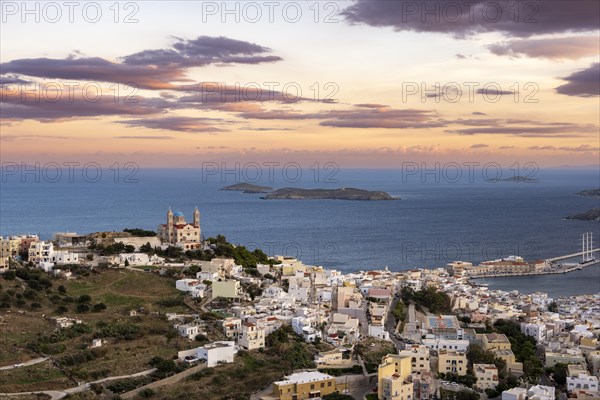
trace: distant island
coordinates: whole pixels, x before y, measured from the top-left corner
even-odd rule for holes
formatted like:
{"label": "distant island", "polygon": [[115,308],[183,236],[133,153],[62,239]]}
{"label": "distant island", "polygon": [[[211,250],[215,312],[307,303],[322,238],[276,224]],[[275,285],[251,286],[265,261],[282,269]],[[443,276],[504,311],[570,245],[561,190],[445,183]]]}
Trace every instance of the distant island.
{"label": "distant island", "polygon": [[531,183],[540,182],[538,181],[540,180],[522,176],[516,176],[508,178],[502,179],[497,178],[489,179],[485,180],[488,182],[518,182]]}
{"label": "distant island", "polygon": [[240,191],[244,193],[267,193],[273,191],[273,188],[267,186],[263,186],[246,183],[240,183],[232,185],[221,188],[221,190],[228,191]]}
{"label": "distant island", "polygon": [[578,220],[593,221],[600,222],[600,208],[594,208],[584,213],[572,215],[565,218],[573,220]]}
{"label": "distant island", "polygon": [[260,198],[269,200],[274,199],[312,200],[316,199],[353,200],[369,201],[390,200],[398,200],[401,198],[396,198],[383,191],[370,191],[354,188],[324,189],[283,188],[274,191]]}
{"label": "distant island", "polygon": [[578,195],[586,197],[600,197],[600,188],[596,189],[588,190],[585,190],[577,193],[577,195]]}

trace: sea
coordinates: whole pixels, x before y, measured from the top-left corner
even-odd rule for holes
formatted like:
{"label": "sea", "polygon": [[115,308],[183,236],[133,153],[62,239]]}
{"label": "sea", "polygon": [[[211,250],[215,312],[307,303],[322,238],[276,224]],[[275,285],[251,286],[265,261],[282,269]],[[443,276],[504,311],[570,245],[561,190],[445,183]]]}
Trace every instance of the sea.
{"label": "sea", "polygon": [[[195,169],[145,169],[129,168],[90,170],[47,169],[27,174],[3,170],[0,194],[0,235],[31,233],[48,240],[56,232],[86,233],[137,228],[156,230],[157,225],[165,222],[167,210],[182,211],[189,221],[196,206],[200,209],[202,234],[207,238],[221,233],[231,242],[253,249],[260,248],[270,255],[286,255],[298,258],[307,264],[320,265],[345,272],[381,268],[397,271],[418,268],[444,267],[447,263],[458,260],[476,263],[517,254],[528,260],[543,259],[581,251],[582,234],[592,231],[596,248],[600,246],[600,224],[592,221],[566,220],[566,216],[583,212],[600,206],[600,198],[578,196],[577,192],[600,187],[599,169],[572,168],[535,170],[534,181],[489,181],[489,171],[463,169],[460,174],[443,171],[415,171],[415,167],[399,169],[344,169],[329,165],[304,168],[295,166],[282,169],[256,164],[224,169],[217,165]],[[303,200],[262,200],[262,195],[220,190],[223,186],[245,182],[273,187],[330,188],[350,187],[384,191],[401,200],[393,201]],[[559,295],[600,292],[600,270],[597,266],[565,275],[529,277],[496,278],[485,280],[492,287],[523,291],[550,290]],[[501,176],[510,178],[513,171],[503,170]]]}

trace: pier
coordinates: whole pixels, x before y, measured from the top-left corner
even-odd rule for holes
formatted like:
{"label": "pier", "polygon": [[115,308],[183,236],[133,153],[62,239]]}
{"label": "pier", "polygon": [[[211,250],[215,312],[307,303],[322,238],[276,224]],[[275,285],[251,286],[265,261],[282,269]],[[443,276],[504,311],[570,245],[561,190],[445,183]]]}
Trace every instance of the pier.
{"label": "pier", "polygon": [[[581,252],[575,253],[556,257],[544,260],[548,263],[553,263],[557,261],[583,256],[584,252],[583,251]],[[586,251],[586,253],[592,253],[599,252],[600,248],[597,248],[592,250]]]}

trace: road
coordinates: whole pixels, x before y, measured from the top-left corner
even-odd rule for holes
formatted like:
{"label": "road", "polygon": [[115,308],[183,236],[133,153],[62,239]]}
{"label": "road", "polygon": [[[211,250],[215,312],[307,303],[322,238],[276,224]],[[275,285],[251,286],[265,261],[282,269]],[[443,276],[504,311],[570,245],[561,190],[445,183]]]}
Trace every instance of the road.
{"label": "road", "polygon": [[38,357],[40,358],[33,359],[26,362],[11,365],[2,367],[0,367],[0,370],[8,370],[16,368],[21,368],[38,364],[46,361],[50,358],[48,357]]}
{"label": "road", "polygon": [[47,395],[51,397],[51,400],[57,400],[62,399],[68,395],[84,391],[89,390],[92,384],[97,383],[102,383],[110,381],[136,377],[148,375],[156,371],[155,368],[132,374],[120,376],[109,377],[101,379],[91,382],[83,383],[77,386],[62,390],[44,391],[25,392],[9,393],[0,393],[0,396],[4,396],[8,397],[13,396],[20,396],[25,395],[42,393]]}
{"label": "road", "polygon": [[396,305],[400,300],[396,297],[394,297],[390,305],[388,316],[387,316],[385,328],[389,335],[390,339],[394,344],[398,351],[405,349],[405,344],[400,340],[396,337],[396,330],[398,325],[395,320],[393,313],[394,308],[395,309]]}

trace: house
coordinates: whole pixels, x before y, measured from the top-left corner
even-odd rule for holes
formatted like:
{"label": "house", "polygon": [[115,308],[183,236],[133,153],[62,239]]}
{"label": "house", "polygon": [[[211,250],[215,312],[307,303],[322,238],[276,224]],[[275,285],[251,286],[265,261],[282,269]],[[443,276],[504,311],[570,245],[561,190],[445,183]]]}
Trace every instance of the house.
{"label": "house", "polygon": [[546,349],[545,355],[546,359],[546,367],[552,367],[559,363],[564,364],[568,364],[585,365],[586,361],[580,349],[576,348],[570,349],[564,349],[556,351],[553,351]]}
{"label": "house", "polygon": [[293,317],[292,320],[292,327],[295,333],[302,337],[306,342],[314,342],[317,338],[321,338],[321,332],[316,330],[314,327],[314,323],[311,319],[304,317]]}
{"label": "house", "polygon": [[527,400],[527,389],[523,388],[516,387],[508,390],[505,390],[502,394],[502,400]]}
{"label": "house", "polygon": [[229,299],[238,299],[242,297],[242,289],[239,281],[235,280],[217,280],[212,283],[212,299],[219,298],[219,297]]}
{"label": "house", "polygon": [[590,394],[598,396],[599,384],[598,377],[590,375],[583,365],[568,365],[568,375],[566,379],[567,391],[579,394]]}
{"label": "house", "polygon": [[315,371],[307,371],[292,374],[279,381],[273,383],[273,391],[271,396],[261,397],[261,400],[271,399],[284,400],[294,400],[319,399],[324,396],[343,389],[336,384],[336,379],[330,375]]}
{"label": "house", "polygon": [[412,365],[411,364],[411,356],[389,354],[383,358],[378,368],[378,400],[411,400],[413,397],[413,384],[411,378]]}
{"label": "house", "polygon": [[176,289],[181,291],[186,292],[192,295],[192,297],[204,297],[204,293],[206,289],[206,285],[199,281],[195,279],[184,278],[186,279],[181,279],[176,281]]}
{"label": "house", "polygon": [[225,335],[228,339],[233,339],[237,340],[238,336],[242,333],[242,322],[240,318],[232,317],[227,317],[221,321],[223,331]]}
{"label": "house", "polygon": [[467,371],[467,360],[466,353],[461,351],[447,350],[440,350],[438,353],[438,373],[453,373],[461,376],[466,375]]}
{"label": "house", "polygon": [[61,317],[54,318],[58,328],[67,328],[72,326],[75,324],[80,324],[83,322],[80,320],[75,318]]}
{"label": "house", "polygon": [[234,356],[237,351],[235,347],[235,343],[232,341],[220,341],[212,343],[197,348],[178,352],[179,359],[189,362],[195,362],[201,360],[205,360],[207,367],[213,367],[221,363],[232,363],[234,360]]}
{"label": "house", "polygon": [[352,365],[351,354],[351,350],[347,349],[338,349],[340,348],[332,350],[326,352],[322,352],[315,355],[314,360],[318,367],[320,366],[343,365]]}
{"label": "house", "polygon": [[199,328],[197,325],[189,324],[185,324],[181,325],[177,325],[176,328],[181,336],[186,337],[190,340],[194,340],[195,338],[199,333]]}
{"label": "house", "polygon": [[150,263],[150,258],[148,254],[142,253],[120,253],[119,256],[119,264],[122,265],[127,264],[132,266],[147,265]]}
{"label": "house", "polygon": [[477,379],[476,384],[475,383],[477,389],[483,391],[487,389],[494,389],[499,383],[498,368],[493,364],[473,364],[473,370],[474,374]]}
{"label": "house", "polygon": [[198,348],[198,358],[206,360],[207,366],[212,367],[220,363],[232,363],[234,360],[234,355],[236,354],[235,343],[232,341],[222,341],[216,342]]}
{"label": "house", "polygon": [[405,350],[399,351],[399,355],[405,357],[411,357],[411,372],[419,374],[424,371],[429,372],[430,370],[430,353],[429,349],[425,346],[421,345],[412,345]]}
{"label": "house", "polygon": [[252,350],[266,347],[265,346],[265,332],[263,328],[255,324],[250,323],[242,324],[242,332],[238,342],[239,346],[247,350]]}
{"label": "house", "polygon": [[555,388],[553,387],[540,385],[536,385],[528,389],[527,395],[528,400],[555,400]]}
{"label": "house", "polygon": [[532,337],[539,343],[546,343],[547,339],[547,329],[546,324],[539,322],[533,322],[527,323],[523,322],[521,325],[521,331],[525,334]]}
{"label": "house", "polygon": [[205,271],[201,271],[196,273],[196,278],[201,281],[209,281],[211,282],[216,280],[219,278],[219,274],[216,272]]}

